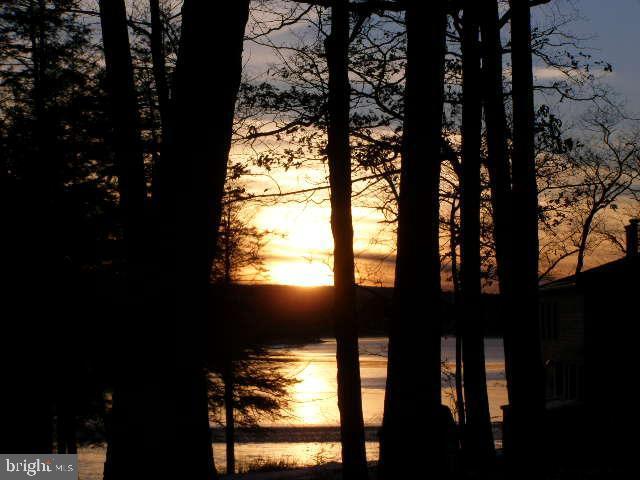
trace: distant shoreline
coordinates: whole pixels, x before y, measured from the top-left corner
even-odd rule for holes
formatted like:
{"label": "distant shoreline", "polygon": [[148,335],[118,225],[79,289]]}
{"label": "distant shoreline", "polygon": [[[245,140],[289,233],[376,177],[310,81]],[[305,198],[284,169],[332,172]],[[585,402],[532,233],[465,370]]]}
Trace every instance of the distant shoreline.
{"label": "distant shoreline", "polygon": [[[309,443],[340,442],[340,430],[339,426],[275,426],[273,427],[245,428],[238,428],[236,431],[236,443]],[[378,432],[381,426],[365,426],[365,441],[378,441]],[[225,439],[224,427],[215,427],[211,429],[212,435],[212,443],[223,443]],[[494,439],[501,440],[502,436],[502,422],[493,422]]]}
{"label": "distant shoreline", "polygon": [[[340,431],[339,426],[301,426],[281,426],[250,428],[236,428],[236,443],[279,443],[336,442],[340,441]],[[212,427],[212,443],[222,443],[225,439],[224,427]],[[365,426],[365,441],[377,441],[379,426]]]}
{"label": "distant shoreline", "polygon": [[[284,336],[280,337],[271,337],[263,345],[270,348],[277,348],[298,347],[308,345],[321,343],[327,340],[334,340],[336,337],[329,335],[313,335],[315,336],[301,337],[288,337]],[[363,332],[358,335],[358,339],[388,339],[388,334],[384,332]],[[496,334],[487,334],[483,336],[486,339],[502,339],[504,335]],[[455,333],[445,333],[441,335],[441,339],[455,338]]]}

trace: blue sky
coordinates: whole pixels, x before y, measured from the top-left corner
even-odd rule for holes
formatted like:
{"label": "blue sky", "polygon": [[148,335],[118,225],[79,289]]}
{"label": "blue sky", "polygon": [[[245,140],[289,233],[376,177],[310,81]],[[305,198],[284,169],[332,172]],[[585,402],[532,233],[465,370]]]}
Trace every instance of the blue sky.
{"label": "blue sky", "polygon": [[596,49],[593,54],[611,63],[614,68],[614,74],[607,80],[629,103],[629,109],[636,117],[640,115],[640,0],[575,0],[575,5],[584,19],[577,22],[569,29],[582,36],[592,37],[586,42],[591,46]]}

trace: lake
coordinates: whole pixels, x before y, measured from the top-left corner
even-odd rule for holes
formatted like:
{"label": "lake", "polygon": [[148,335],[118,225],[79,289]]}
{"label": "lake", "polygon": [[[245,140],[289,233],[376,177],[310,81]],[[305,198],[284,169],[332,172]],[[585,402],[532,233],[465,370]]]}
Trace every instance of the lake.
{"label": "lake", "polygon": [[[272,355],[287,359],[282,372],[298,381],[288,389],[291,400],[289,411],[283,412],[284,417],[275,421],[267,419],[260,424],[266,428],[262,434],[240,436],[236,449],[237,462],[238,466],[257,463],[267,460],[281,460],[300,465],[311,465],[340,460],[340,447],[337,430],[339,415],[337,406],[335,349],[336,343],[334,339],[324,339],[320,342],[299,346],[276,346],[271,349]],[[381,424],[382,419],[386,373],[386,361],[387,339],[375,337],[360,338],[360,356],[363,402],[363,413],[367,429],[367,454],[369,460],[378,460],[378,446],[375,435],[375,428]],[[487,383],[491,415],[494,421],[502,421],[500,406],[507,403],[503,347],[502,339],[488,338],[485,343]],[[105,451],[104,447],[80,448],[79,459],[81,479],[96,480],[101,478]],[[442,355],[449,371],[453,372],[455,368],[455,339],[451,337],[442,338]],[[215,442],[214,447],[215,462],[220,471],[224,470],[225,458],[224,444]],[[442,388],[443,403],[452,405],[453,386],[444,376]]]}
{"label": "lake", "polygon": [[[337,406],[335,349],[336,345],[335,339],[325,339],[321,342],[288,349],[290,365],[286,370],[288,374],[295,377],[299,382],[291,387],[292,408],[288,418],[277,422],[276,425],[300,426],[319,425],[339,425],[339,414]],[[382,420],[387,363],[386,354],[388,342],[386,338],[370,338],[360,338],[360,359],[363,400],[363,415],[367,425],[380,425]],[[501,420],[500,406],[506,403],[506,384],[504,372],[504,356],[502,339],[490,338],[485,341],[487,380],[491,413],[495,420]],[[455,366],[455,338],[445,336],[442,340],[443,360],[447,362],[448,370],[453,373]],[[443,381],[443,402],[448,404],[451,399],[453,385]]]}

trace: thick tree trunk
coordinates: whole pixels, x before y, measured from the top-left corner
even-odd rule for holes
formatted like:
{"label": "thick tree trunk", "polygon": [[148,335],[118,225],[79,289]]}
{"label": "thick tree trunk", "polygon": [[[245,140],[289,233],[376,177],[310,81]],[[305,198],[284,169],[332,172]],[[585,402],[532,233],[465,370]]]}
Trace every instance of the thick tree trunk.
{"label": "thick tree trunk", "polygon": [[[178,246],[177,268],[196,274],[191,281],[208,286],[212,261],[215,254],[222,207],[222,201],[232,134],[235,105],[241,77],[244,30],[248,19],[249,0],[217,3],[186,0],[183,9],[182,37],[176,70],[174,93],[170,117],[173,121],[169,141],[170,153],[169,164],[165,170],[167,179],[171,181],[170,200],[165,216],[176,241],[171,243]],[[202,64],[220,44],[225,46],[216,50],[216,61],[225,66],[222,74],[212,78],[203,71]],[[212,17],[220,19],[220,26],[212,31],[209,22]]]}
{"label": "thick tree trunk", "polygon": [[477,80],[480,75],[480,55],[478,9],[473,0],[467,0],[464,11],[462,48],[463,56],[463,99],[462,144],[463,159],[461,185],[462,264],[461,285],[463,312],[463,352],[465,400],[467,415],[465,428],[464,453],[468,468],[473,471],[486,472],[495,454],[494,449],[486,381],[483,322],[481,296],[480,218],[481,196],[481,152],[482,108],[480,84]]}
{"label": "thick tree trunk", "polygon": [[511,24],[513,99],[513,190],[512,194],[513,216],[513,300],[520,313],[518,317],[511,318],[505,331],[510,343],[509,355],[511,385],[510,418],[511,439],[505,445],[512,466],[526,466],[527,476],[536,476],[535,467],[540,465],[541,441],[541,426],[544,410],[544,373],[541,356],[538,316],[538,263],[537,192],[535,168],[534,131],[534,101],[531,44],[531,20],[528,2],[521,0],[511,0]]}
{"label": "thick tree trunk", "polygon": [[[208,418],[207,382],[205,369],[207,349],[213,342],[210,336],[218,333],[221,325],[216,325],[216,316],[210,304],[210,273],[217,242],[235,107],[241,77],[244,34],[249,12],[249,0],[229,2],[203,2],[196,0],[185,0],[182,12],[182,35],[176,70],[174,94],[172,98],[171,127],[164,150],[162,210],[165,262],[163,285],[170,289],[161,314],[171,322],[175,361],[169,368],[171,410],[174,416],[172,435],[176,440],[174,452],[176,475],[183,478],[208,479],[215,475]],[[215,76],[209,76],[203,66],[215,51],[216,62],[225,67]],[[211,18],[217,19],[217,28],[211,29]]]}
{"label": "thick tree trunk", "polygon": [[326,42],[326,49],[329,72],[329,96],[328,101],[329,119],[327,153],[330,177],[331,215],[331,225],[334,241],[334,311],[337,346],[337,357],[338,403],[340,414],[343,472],[344,479],[366,479],[368,475],[366,457],[362,408],[358,339],[358,329],[356,316],[352,213],[351,208],[351,157],[349,135],[350,88],[348,74],[349,17],[347,0],[335,0],[332,9],[331,33]]}
{"label": "thick tree trunk", "polygon": [[[513,305],[510,292],[513,260],[513,250],[511,224],[512,215],[511,196],[511,175],[507,145],[507,128],[503,87],[502,43],[500,37],[498,0],[483,0],[480,18],[483,43],[483,87],[485,107],[485,118],[487,137],[487,166],[491,191],[495,249],[501,301],[503,311],[502,318],[508,321],[513,321]],[[509,362],[509,338],[504,338],[507,381],[508,392],[511,386]]]}
{"label": "thick tree trunk", "polygon": [[[148,288],[154,290],[155,300],[136,322],[137,339],[146,331],[145,341],[133,342],[130,369],[120,378],[121,388],[114,393],[113,420],[110,427],[114,441],[109,450],[105,478],[140,478],[147,467],[139,460],[142,456],[152,458],[156,439],[168,435],[175,440],[172,459],[165,467],[167,473],[176,477],[209,479],[215,476],[208,416],[207,388],[204,365],[207,331],[210,269],[216,243],[235,104],[240,79],[244,30],[248,17],[248,1],[219,4],[186,0],[183,9],[183,28],[177,68],[175,96],[171,116],[176,122],[167,139],[164,168],[160,171],[166,196],[161,205],[162,229],[158,239],[162,245],[155,258],[157,274]],[[123,116],[118,126],[123,130],[121,140],[114,138],[116,146],[134,146],[134,137],[130,135],[135,103],[130,67],[124,3],[104,0],[101,4],[108,70],[114,77],[110,83],[116,96],[114,114]],[[201,66],[215,45],[224,44],[225,48],[219,50],[218,61],[225,66],[225,73],[213,80],[202,72]],[[209,21],[214,17],[224,19],[212,36]],[[154,320],[154,327],[144,330],[145,316]],[[164,403],[150,401],[164,391]],[[161,433],[158,418],[164,418]],[[132,208],[124,198],[124,208]],[[122,155],[130,153],[123,148]]]}
{"label": "thick tree trunk", "polygon": [[[406,14],[408,41],[404,122],[394,304],[394,315],[390,330],[388,369],[384,416],[380,450],[380,472],[384,479],[397,478],[409,462],[419,460],[434,478],[439,478],[446,469],[445,419],[441,402],[441,299],[439,232],[439,189],[441,156],[445,42],[447,1],[430,2],[408,2]],[[423,435],[423,442],[408,441],[406,435],[408,428]]]}

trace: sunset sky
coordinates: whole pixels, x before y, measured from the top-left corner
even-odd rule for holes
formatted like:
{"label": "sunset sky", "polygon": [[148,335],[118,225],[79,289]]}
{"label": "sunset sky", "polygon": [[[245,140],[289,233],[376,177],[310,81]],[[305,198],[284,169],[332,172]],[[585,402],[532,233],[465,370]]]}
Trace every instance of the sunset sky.
{"label": "sunset sky", "polygon": [[[317,285],[328,285],[332,283],[331,259],[332,241],[327,189],[310,195],[289,197],[284,201],[249,206],[252,221],[257,227],[272,232],[263,251],[266,261],[267,274],[254,280],[259,282],[310,286]],[[582,18],[571,25],[568,30],[584,39],[584,43],[592,48],[588,53],[612,63],[614,71],[606,80],[626,101],[630,112],[640,115],[640,87],[636,80],[640,75],[640,55],[637,50],[640,39],[637,23],[640,18],[640,0],[560,0],[558,4],[575,5],[579,10]],[[393,228],[383,223],[383,216],[379,211],[366,207],[366,201],[355,201],[353,213],[355,234],[354,247],[357,257],[357,276],[361,283],[391,285],[393,281]],[[249,177],[248,190],[255,194],[273,194],[279,191],[286,192],[326,185],[327,172],[325,166],[319,163],[305,168],[286,172],[271,171],[268,176],[261,176],[262,171],[255,170],[256,176]],[[248,44],[245,52],[247,70],[254,72],[265,70],[274,59],[264,49]],[[538,68],[537,74],[542,76],[550,74]],[[233,154],[242,156],[242,152],[236,149]],[[567,111],[568,121],[574,113]]]}

